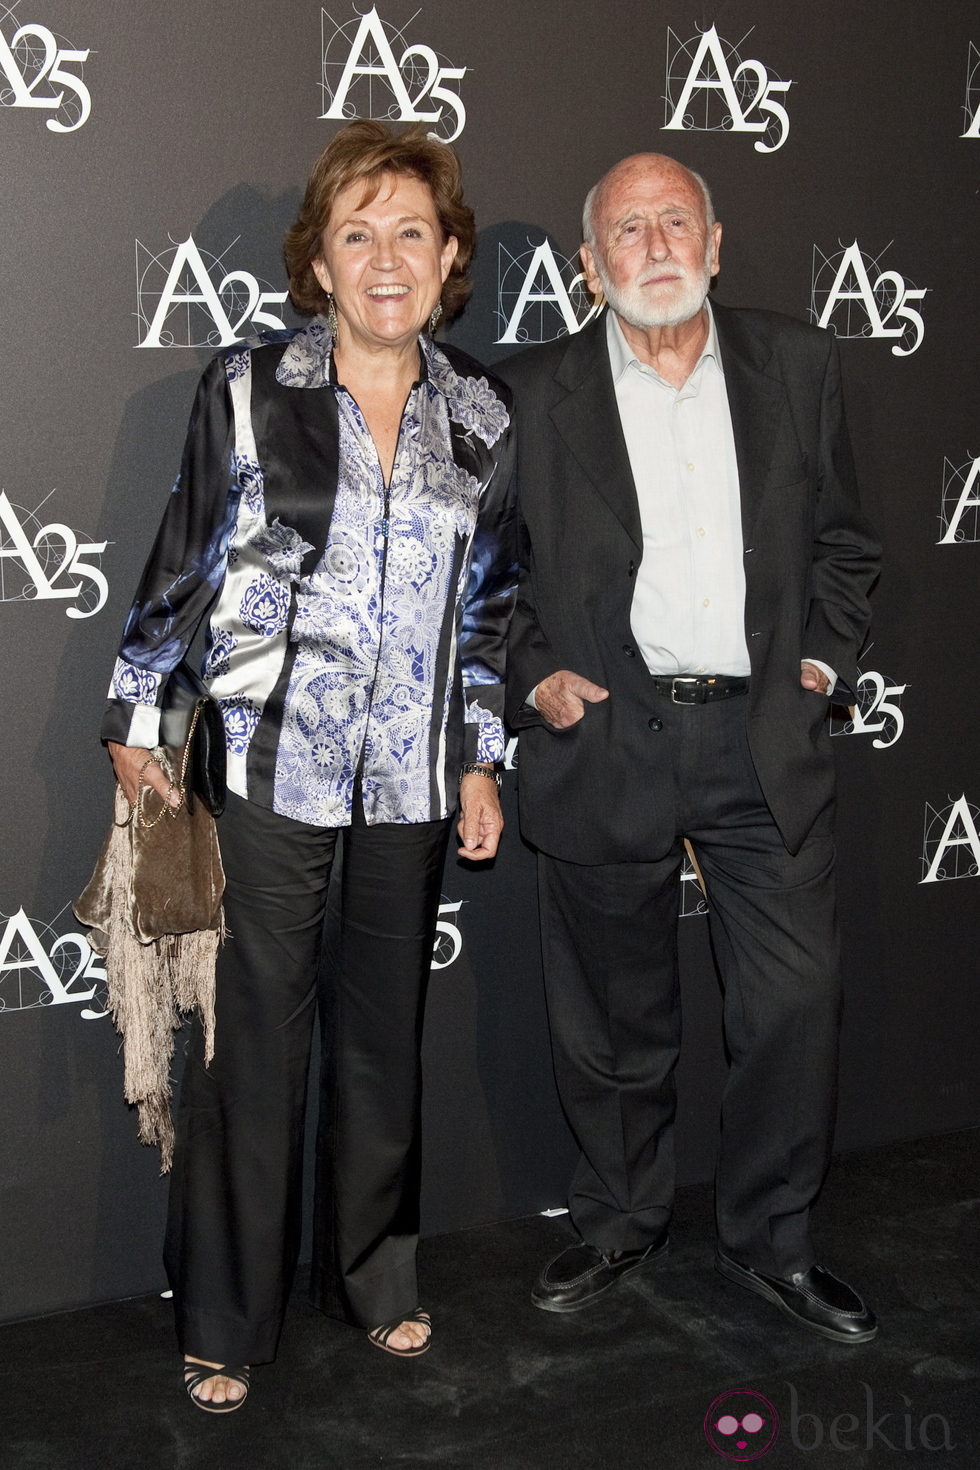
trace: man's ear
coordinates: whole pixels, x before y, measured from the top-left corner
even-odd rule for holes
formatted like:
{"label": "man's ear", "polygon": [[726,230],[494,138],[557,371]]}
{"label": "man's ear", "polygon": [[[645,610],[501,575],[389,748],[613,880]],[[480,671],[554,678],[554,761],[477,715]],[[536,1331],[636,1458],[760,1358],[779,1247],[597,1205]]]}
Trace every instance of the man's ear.
{"label": "man's ear", "polygon": [[580,255],[586,284],[591,294],[595,297],[602,296],[603,290],[600,278],[596,268],[595,254],[591,246],[583,242],[580,248]]}
{"label": "man's ear", "polygon": [[712,277],[718,274],[720,269],[720,248],[722,236],[722,224],[716,220],[711,229],[711,246],[710,273]]}

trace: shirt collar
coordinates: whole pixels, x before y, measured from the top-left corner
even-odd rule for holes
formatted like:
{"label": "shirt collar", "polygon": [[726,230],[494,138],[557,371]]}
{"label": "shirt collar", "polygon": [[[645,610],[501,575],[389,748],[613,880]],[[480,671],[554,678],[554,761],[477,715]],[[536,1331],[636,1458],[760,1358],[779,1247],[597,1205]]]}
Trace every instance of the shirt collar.
{"label": "shirt collar", "polygon": [[[329,325],[324,317],[316,316],[304,327],[295,332],[285,349],[276,373],[277,381],[285,386],[310,388],[341,387],[334,367],[332,350],[333,340]],[[420,355],[419,373],[414,386],[428,381],[436,355],[446,361],[425,335],[419,337]],[[443,387],[437,380],[436,387]]]}
{"label": "shirt collar", "polygon": [[[425,384],[430,394],[438,393],[445,399],[449,416],[467,432],[473,431],[489,446],[495,444],[509,424],[510,418],[503,402],[485,378],[457,373],[448,358],[428,335],[422,334],[419,339],[420,351],[420,366],[417,384]],[[332,335],[325,319],[317,316],[305,327],[297,331],[286,346],[276,372],[276,380],[284,386],[306,388],[339,387],[332,365]]]}
{"label": "shirt collar", "polygon": [[[615,312],[608,308],[606,315],[606,336],[613,381],[617,385],[632,363],[647,373],[652,371],[647,364],[643,364],[628,343]],[[721,358],[718,346],[716,326],[710,303],[706,298],[705,304],[709,320],[708,335],[698,360],[690,376],[694,376],[706,360],[713,360],[720,368]]]}
{"label": "shirt collar", "polygon": [[304,327],[296,331],[286,346],[276,372],[276,380],[286,387],[321,388],[330,384],[332,334],[326,319],[318,315]]}

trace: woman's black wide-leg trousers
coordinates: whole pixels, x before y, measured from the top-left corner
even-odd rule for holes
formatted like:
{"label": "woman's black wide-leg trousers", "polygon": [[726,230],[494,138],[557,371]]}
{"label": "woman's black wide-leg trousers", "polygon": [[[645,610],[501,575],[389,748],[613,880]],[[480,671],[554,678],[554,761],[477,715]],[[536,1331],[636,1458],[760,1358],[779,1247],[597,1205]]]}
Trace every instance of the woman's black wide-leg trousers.
{"label": "woman's black wide-leg trousers", "polygon": [[418,1304],[416,1270],[419,1188],[420,1043],[423,1012],[450,821],[366,826],[359,798],[350,829],[322,828],[291,820],[231,795],[217,830],[226,874],[225,917],[230,937],[218,956],[215,1056],[205,1069],[201,1027],[195,1021],[180,1098],[165,1252],[167,1271],[174,1294],[179,1345],[183,1353],[217,1362],[255,1364],[274,1359],[299,1248],[301,1231],[303,1142],[308,1073],[329,880],[339,838],[342,849],[337,955],[320,1005],[325,1054],[318,1138],[312,1290],[316,1304],[368,1329],[414,1310]]}

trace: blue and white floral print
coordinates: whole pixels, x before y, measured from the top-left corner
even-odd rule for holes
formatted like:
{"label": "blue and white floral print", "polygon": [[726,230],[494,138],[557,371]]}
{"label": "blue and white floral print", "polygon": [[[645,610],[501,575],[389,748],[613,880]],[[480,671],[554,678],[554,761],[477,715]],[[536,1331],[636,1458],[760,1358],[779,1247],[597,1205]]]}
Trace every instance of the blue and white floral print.
{"label": "blue and white floral print", "polygon": [[294,335],[283,355],[276,373],[277,381],[286,387],[317,388],[326,386],[330,383],[332,333],[323,318],[316,318],[304,329]]}
{"label": "blue and white floral print", "polygon": [[508,412],[485,378],[461,377],[454,372],[444,356],[429,342],[424,342],[431,380],[446,398],[450,416],[468,432],[475,432],[488,446],[493,446],[509,426],[510,418]]}
{"label": "blue and white floral print", "polygon": [[261,525],[249,538],[251,548],[265,558],[276,577],[284,581],[299,582],[302,556],[307,552],[315,549],[312,544],[303,540],[294,529],[282,525],[277,517],[271,525]]}
{"label": "blue and white floral print", "polygon": [[307,822],[323,822],[324,770],[341,774],[325,824],[338,825],[348,812],[348,785],[363,752],[362,782],[366,812],[373,821],[427,820],[431,804],[429,739],[436,671],[446,606],[455,596],[458,573],[476,523],[480,484],[451,458],[445,399],[422,383],[414,389],[407,404],[387,495],[373,439],[352,397],[339,389],[339,481],[326,548],[314,575],[300,584],[292,637],[299,645],[293,666],[277,759],[276,808]]}
{"label": "blue and white floral print", "polygon": [[278,579],[261,573],[246,589],[239,606],[239,617],[244,626],[269,638],[285,629],[289,603],[289,593]]}
{"label": "blue and white floral print", "polygon": [[[236,455],[235,467],[238,483],[244,500],[249,510],[254,514],[261,513],[263,502],[263,479],[261,467],[254,459],[244,454]],[[239,377],[243,374],[239,372],[234,376]]]}
{"label": "blue and white floral print", "polygon": [[228,630],[212,628],[202,673],[204,678],[209,681],[228,674],[230,670],[230,656],[239,642]]}
{"label": "blue and white floral print", "polygon": [[161,675],[135,666],[118,657],[114,667],[111,690],[118,698],[134,704],[151,705],[155,704],[161,683]]}
{"label": "blue and white floral print", "polygon": [[248,746],[260,719],[260,711],[247,696],[240,695],[236,697],[226,697],[219,700],[225,724],[226,740],[229,752],[234,755],[241,756],[247,752]]}
{"label": "blue and white floral print", "polygon": [[[182,655],[204,613],[210,616],[204,673],[224,713],[231,789],[284,815],[326,827],[348,825],[358,774],[367,822],[421,822],[446,816],[455,802],[459,759],[501,760],[504,748],[501,684],[506,627],[516,589],[510,422],[506,390],[464,356],[420,338],[422,372],[406,403],[390,483],[386,490],[374,444],[356,403],[332,374],[330,329],[318,318],[303,330],[242,344],[218,357],[202,378],[180,477],[129,621],[102,735],[146,745],[162,679]],[[268,422],[295,424],[298,449],[263,437]]]}

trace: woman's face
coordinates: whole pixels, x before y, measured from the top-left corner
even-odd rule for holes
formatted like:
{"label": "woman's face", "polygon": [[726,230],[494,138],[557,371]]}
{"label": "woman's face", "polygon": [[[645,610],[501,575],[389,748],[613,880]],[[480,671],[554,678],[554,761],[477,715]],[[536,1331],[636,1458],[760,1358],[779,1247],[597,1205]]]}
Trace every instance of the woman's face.
{"label": "woman's face", "polygon": [[397,348],[414,341],[430,317],[457,252],[458,241],[452,236],[444,242],[429,186],[414,177],[386,173],[374,198],[364,203],[365,183],[360,180],[338,193],[313,268],[320,286],[333,295],[338,318],[340,347]]}

